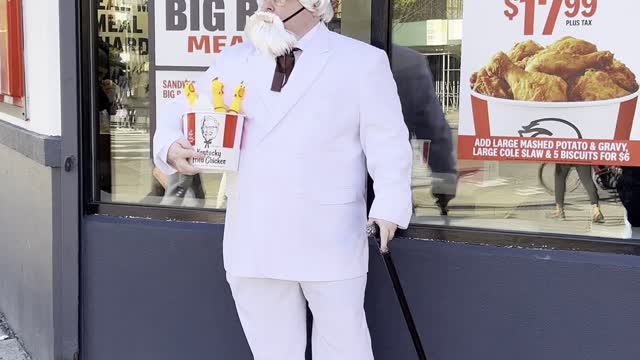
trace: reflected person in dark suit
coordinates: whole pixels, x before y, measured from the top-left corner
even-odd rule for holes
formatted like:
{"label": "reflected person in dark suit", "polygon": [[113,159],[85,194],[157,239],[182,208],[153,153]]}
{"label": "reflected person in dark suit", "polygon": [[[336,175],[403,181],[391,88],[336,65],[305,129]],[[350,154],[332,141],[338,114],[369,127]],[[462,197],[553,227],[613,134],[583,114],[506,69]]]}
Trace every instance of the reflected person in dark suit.
{"label": "reflected person in dark suit", "polygon": [[96,85],[95,89],[96,97],[96,107],[98,123],[95,125],[99,130],[97,142],[98,160],[98,188],[102,191],[101,200],[108,201],[112,192],[112,173],[110,119],[111,116],[116,114],[118,103],[118,85],[109,78],[111,73],[118,70],[118,64],[113,64],[111,60],[111,49],[109,45],[99,37],[97,38]]}
{"label": "reflected person in dark suit", "polygon": [[455,197],[457,186],[457,173],[455,156],[453,150],[452,131],[444,116],[441,104],[435,92],[434,81],[427,60],[425,56],[409,48],[393,44],[391,50],[392,72],[397,85],[405,122],[411,135],[418,139],[431,141],[428,161],[428,165],[432,173],[432,194],[437,200],[437,205],[446,213],[448,202]]}
{"label": "reflected person in dark suit", "polygon": [[627,220],[636,233],[640,227],[640,167],[623,167],[621,177],[617,183],[617,190],[621,201],[626,211],[626,216]]}

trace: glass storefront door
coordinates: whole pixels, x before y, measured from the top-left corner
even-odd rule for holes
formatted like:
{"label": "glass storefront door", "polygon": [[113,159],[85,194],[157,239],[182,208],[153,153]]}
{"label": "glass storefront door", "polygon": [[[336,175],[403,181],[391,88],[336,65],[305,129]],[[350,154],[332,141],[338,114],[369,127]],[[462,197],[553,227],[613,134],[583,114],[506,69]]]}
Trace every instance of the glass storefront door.
{"label": "glass storefront door", "polygon": [[[562,165],[552,161],[515,161],[519,159],[470,160],[460,154],[458,141],[477,121],[475,113],[460,111],[468,102],[469,89],[480,91],[491,86],[490,81],[502,85],[508,93],[511,90],[506,81],[481,70],[485,63],[471,64],[474,55],[486,47],[494,52],[503,51],[528,73],[537,73],[531,68],[535,65],[535,56],[545,47],[564,46],[570,33],[577,38],[598,32],[572,28],[559,20],[554,34],[535,36],[506,33],[507,29],[522,32],[519,23],[509,20],[509,11],[518,11],[502,3],[483,8],[489,15],[479,15],[474,10],[473,19],[463,19],[464,5],[468,2],[462,0],[392,0],[391,55],[393,69],[398,85],[406,122],[414,138],[415,158],[413,180],[414,224],[626,239],[637,235],[631,234],[629,223],[625,221],[625,207],[621,203],[618,184],[621,181],[623,168],[605,162],[566,161]],[[505,48],[493,48],[489,37],[481,43],[463,43],[463,37],[470,27],[474,31],[485,29],[487,34],[496,35],[496,41],[504,38]],[[436,195],[456,195],[448,200],[448,217],[442,217]],[[596,63],[591,66],[613,76],[627,65],[604,65],[601,70]],[[527,47],[537,49],[526,57],[518,55]],[[588,68],[576,73],[577,79],[567,79],[569,88]],[[578,43],[581,41],[595,52],[596,47],[587,40],[573,39]],[[462,63],[475,68],[464,74]],[[473,21],[478,25],[463,27],[463,22]],[[496,29],[504,29],[505,35],[497,36]],[[637,89],[637,83],[631,81],[630,90]],[[507,117],[517,117],[515,112],[506,112]],[[486,22],[486,18],[496,19],[494,25]],[[589,16],[593,7],[582,9]],[[622,61],[634,60],[628,53]],[[545,14],[542,5],[537,14]],[[618,115],[617,113],[610,116],[614,122]],[[527,67],[525,62],[534,62],[534,65]],[[540,20],[540,32],[545,24]],[[428,158],[423,148],[428,147]],[[560,131],[552,128],[544,131]],[[522,149],[514,148],[514,154]]]}

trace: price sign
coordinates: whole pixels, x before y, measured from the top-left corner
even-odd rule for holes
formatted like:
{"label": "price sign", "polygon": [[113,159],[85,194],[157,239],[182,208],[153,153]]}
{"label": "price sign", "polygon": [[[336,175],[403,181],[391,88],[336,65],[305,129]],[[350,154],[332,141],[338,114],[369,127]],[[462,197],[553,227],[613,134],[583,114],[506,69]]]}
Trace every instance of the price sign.
{"label": "price sign", "polygon": [[640,0],[499,0],[492,3],[500,8],[487,12],[489,1],[465,1],[460,79],[467,83],[460,87],[457,155],[459,160],[511,161],[624,166],[640,166],[640,47],[632,45],[640,11]]}
{"label": "price sign", "polygon": [[[542,17],[546,15],[546,20],[542,35],[553,35],[560,12],[564,10],[564,15],[569,19],[575,19],[579,17],[586,19],[593,17],[596,13],[598,8],[598,0],[504,0],[505,4],[507,8],[504,13],[508,20],[512,21],[518,17],[521,13],[521,9],[520,5],[524,3],[524,35],[534,35],[534,25],[537,13],[542,13]],[[576,25],[582,19],[578,19]]]}

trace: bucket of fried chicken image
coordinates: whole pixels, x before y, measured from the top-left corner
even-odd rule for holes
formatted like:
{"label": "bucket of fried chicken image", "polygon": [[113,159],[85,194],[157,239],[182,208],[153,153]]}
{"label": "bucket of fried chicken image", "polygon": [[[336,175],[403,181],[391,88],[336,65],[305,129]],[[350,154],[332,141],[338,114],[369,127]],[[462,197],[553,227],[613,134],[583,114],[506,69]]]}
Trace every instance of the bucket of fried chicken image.
{"label": "bucket of fried chicken image", "polygon": [[470,76],[471,101],[476,137],[536,137],[542,135],[547,137],[576,139],[629,140],[636,110],[639,88],[634,72],[607,50],[599,50],[595,44],[572,37],[564,37],[545,47],[531,40],[516,44],[509,52],[497,52],[486,65]]}
{"label": "bucket of fried chicken image", "polygon": [[244,122],[244,115],[240,114],[240,108],[244,95],[245,89],[243,84],[239,85],[235,92],[233,102],[227,111],[224,104],[222,83],[217,79],[212,80],[213,106],[213,111],[194,110],[198,96],[192,83],[185,84],[184,94],[190,104],[190,110],[182,116],[183,130],[185,136],[195,150],[205,156],[201,158],[192,158],[193,166],[205,172],[216,172],[237,171],[239,163],[241,139]]}

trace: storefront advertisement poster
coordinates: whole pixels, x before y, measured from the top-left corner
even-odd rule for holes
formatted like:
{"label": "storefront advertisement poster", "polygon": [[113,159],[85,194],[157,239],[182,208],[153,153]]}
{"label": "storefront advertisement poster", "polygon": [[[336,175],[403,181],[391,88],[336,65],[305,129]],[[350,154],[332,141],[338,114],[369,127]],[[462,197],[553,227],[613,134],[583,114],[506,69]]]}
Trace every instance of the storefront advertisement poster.
{"label": "storefront advertisement poster", "polygon": [[[117,3],[105,0],[101,0],[98,4],[98,47],[106,59],[101,59],[103,67],[98,68],[99,80],[110,79],[119,83],[122,87],[121,91],[129,91],[129,97],[141,98],[146,96],[147,92],[149,64],[149,39],[148,8],[146,1],[140,0],[123,3]],[[126,75],[126,82],[121,78]]]}
{"label": "storefront advertisement poster", "polygon": [[640,165],[640,107],[638,103],[638,81],[636,74],[640,75],[640,48],[633,46],[632,28],[640,9],[640,3],[628,1],[584,0],[491,0],[465,2],[461,78],[461,94],[458,156],[462,159],[613,165]]}
{"label": "storefront advertisement poster", "polygon": [[[171,103],[178,101],[183,101],[187,109],[188,101],[183,93],[185,82],[195,82],[204,73],[200,71],[157,71],[155,81],[156,112],[158,121],[169,121],[162,116],[170,113]],[[198,94],[204,103],[209,98],[209,94]],[[179,119],[170,119],[177,121],[182,121]],[[209,110],[205,108],[200,110]]]}
{"label": "storefront advertisement poster", "polygon": [[207,67],[211,65],[216,54],[226,47],[245,41],[243,33],[248,17],[258,9],[257,0],[154,0],[155,58],[155,66],[200,67]]}
{"label": "storefront advertisement poster", "polygon": [[128,2],[126,5],[118,4],[105,0],[101,0],[98,4],[98,28],[99,40],[105,42],[113,49],[120,53],[124,53],[122,60],[129,60],[129,57],[135,56],[146,57],[149,55],[148,14],[148,6],[141,0],[137,2],[133,1]]}

